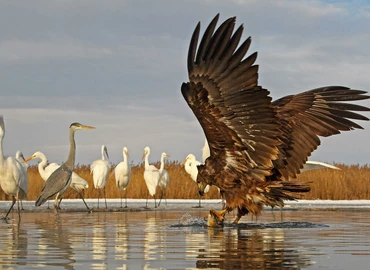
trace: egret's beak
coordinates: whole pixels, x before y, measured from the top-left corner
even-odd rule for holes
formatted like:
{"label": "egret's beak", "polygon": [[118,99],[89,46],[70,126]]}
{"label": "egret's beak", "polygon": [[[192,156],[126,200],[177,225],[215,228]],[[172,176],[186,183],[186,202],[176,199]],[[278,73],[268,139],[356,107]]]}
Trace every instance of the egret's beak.
{"label": "egret's beak", "polygon": [[27,162],[33,159],[33,156],[30,157],[24,160],[24,162]]}
{"label": "egret's beak", "polygon": [[129,158],[130,157],[129,152],[127,150],[126,154]]}
{"label": "egret's beak", "polygon": [[142,156],[142,160],[144,160],[146,154],[144,150],[144,152]]}
{"label": "egret's beak", "polygon": [[83,129],[87,129],[92,130],[90,129],[94,129],[96,128],[92,126],[82,125],[81,129],[82,128]]}
{"label": "egret's beak", "polygon": [[170,155],[166,154],[166,157],[170,157]]}
{"label": "egret's beak", "polygon": [[187,159],[187,158],[180,164],[183,165],[186,163]]}
{"label": "egret's beak", "polygon": [[203,196],[204,195],[204,191],[207,185],[208,184],[202,183],[204,182],[199,182],[198,185],[198,191],[200,196]]}

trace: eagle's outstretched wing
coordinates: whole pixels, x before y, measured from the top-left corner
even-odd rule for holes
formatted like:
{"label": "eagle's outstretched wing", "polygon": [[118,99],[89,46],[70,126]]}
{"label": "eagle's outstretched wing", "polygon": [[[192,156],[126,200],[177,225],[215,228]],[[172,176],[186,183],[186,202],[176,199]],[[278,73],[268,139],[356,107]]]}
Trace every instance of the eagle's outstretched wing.
{"label": "eagle's outstretched wing", "polygon": [[370,108],[346,102],[368,99],[365,91],[355,90],[340,86],[329,86],[311,90],[294,95],[284,97],[273,102],[273,105],[276,109],[278,117],[282,127],[283,134],[281,137],[282,143],[279,147],[279,158],[274,161],[275,166],[286,179],[293,178],[298,174],[310,155],[320,144],[319,136],[327,137],[344,131],[356,129],[362,129],[362,127],[351,120],[370,120],[366,117],[353,111],[370,111]]}
{"label": "eagle's outstretched wing", "polygon": [[278,154],[279,137],[281,133],[275,110],[272,106],[269,91],[258,86],[258,66],[253,64],[257,56],[256,52],[244,59],[251,42],[250,37],[238,47],[244,26],[240,26],[233,34],[235,23],[235,17],[228,19],[214,32],[218,19],[218,14],[209,25],[205,32],[198,48],[197,46],[200,29],[200,22],[197,26],[191,39],[188,55],[188,63],[189,83],[184,83],[181,88],[182,94],[203,128],[209,144],[211,156],[225,155],[222,166],[241,171],[258,180],[264,180],[264,176],[269,175],[273,165],[272,160],[276,159]]}

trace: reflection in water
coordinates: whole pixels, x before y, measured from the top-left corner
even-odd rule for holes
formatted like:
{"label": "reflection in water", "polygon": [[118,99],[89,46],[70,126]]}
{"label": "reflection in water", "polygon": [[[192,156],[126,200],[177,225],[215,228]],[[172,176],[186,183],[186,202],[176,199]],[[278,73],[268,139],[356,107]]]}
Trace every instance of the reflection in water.
{"label": "reflection in water", "polygon": [[[28,252],[27,231],[22,228],[21,224],[4,224],[4,227],[1,233],[4,235],[3,240],[0,245],[0,265],[12,264],[14,262],[18,262],[19,265],[25,265]],[[10,267],[7,269],[16,269],[11,267]]]}
{"label": "reflection in water", "polygon": [[92,257],[93,261],[92,266],[93,269],[101,270],[108,269],[107,263],[106,263],[108,247],[107,246],[106,224],[107,212],[98,212],[97,215],[97,223],[93,225],[92,232]]}
{"label": "reflection in water", "polygon": [[40,234],[37,239],[39,248],[37,252],[41,262],[39,265],[59,266],[63,266],[64,269],[74,269],[72,265],[76,262],[72,258],[74,251],[71,246],[68,236],[70,235],[69,231],[74,228],[71,228],[61,220],[59,215],[48,215],[46,221],[45,219],[39,220],[35,220],[36,230]]}
{"label": "reflection in water", "polygon": [[129,244],[129,230],[127,224],[127,212],[116,215],[116,227],[115,248],[115,259],[123,261],[125,263],[122,263],[122,267],[116,269],[119,269],[126,270],[127,266],[125,262],[128,258],[129,247],[128,242]]}
{"label": "reflection in water", "polygon": [[[129,212],[125,213],[101,212],[89,214],[81,213],[62,213],[58,216],[46,213],[23,213],[21,225],[0,223],[0,269],[25,269],[45,267],[45,269],[198,269],[206,268],[217,269],[292,269],[307,268],[316,260],[315,268],[333,268],[348,269],[353,264],[358,269],[366,269],[370,252],[370,233],[368,229],[370,222],[370,215],[351,212],[317,212],[313,213],[303,212],[290,212],[290,220],[304,219],[308,222],[274,223],[266,221],[258,226],[254,223],[244,224],[249,226],[228,226],[218,229],[211,229],[198,224],[183,227],[169,226],[177,223],[183,212],[149,211],[147,212]],[[310,226],[310,222],[330,225],[320,227]]]}
{"label": "reflection in water", "polygon": [[231,229],[213,229],[209,230],[208,248],[204,249],[199,249],[199,253],[198,260],[196,264],[197,268],[243,269],[294,269],[303,267],[311,264],[310,260],[287,245],[285,239],[285,233],[284,229],[243,230],[239,228]]}

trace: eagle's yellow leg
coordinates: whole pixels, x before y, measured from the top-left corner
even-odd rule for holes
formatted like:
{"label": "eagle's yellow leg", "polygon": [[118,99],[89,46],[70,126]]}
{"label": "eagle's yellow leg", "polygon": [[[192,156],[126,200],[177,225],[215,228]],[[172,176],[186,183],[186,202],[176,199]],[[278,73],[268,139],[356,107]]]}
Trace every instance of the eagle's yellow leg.
{"label": "eagle's yellow leg", "polygon": [[238,215],[237,216],[233,222],[233,224],[237,224],[242,216]]}

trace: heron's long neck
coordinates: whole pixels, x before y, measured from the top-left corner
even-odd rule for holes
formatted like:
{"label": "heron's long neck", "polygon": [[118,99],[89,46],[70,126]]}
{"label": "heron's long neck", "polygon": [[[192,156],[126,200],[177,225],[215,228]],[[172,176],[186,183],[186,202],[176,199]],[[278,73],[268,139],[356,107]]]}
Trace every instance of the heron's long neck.
{"label": "heron's long neck", "polygon": [[74,134],[75,130],[74,129],[70,129],[69,137],[70,143],[70,149],[67,161],[64,163],[72,170],[74,169],[75,159],[75,145]]}

